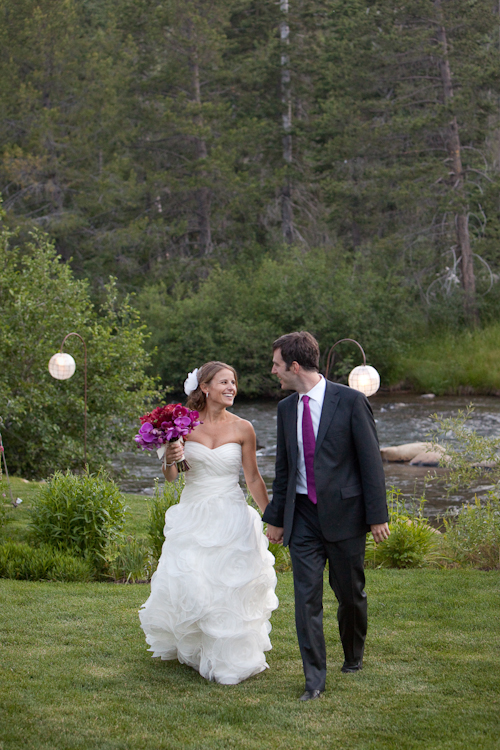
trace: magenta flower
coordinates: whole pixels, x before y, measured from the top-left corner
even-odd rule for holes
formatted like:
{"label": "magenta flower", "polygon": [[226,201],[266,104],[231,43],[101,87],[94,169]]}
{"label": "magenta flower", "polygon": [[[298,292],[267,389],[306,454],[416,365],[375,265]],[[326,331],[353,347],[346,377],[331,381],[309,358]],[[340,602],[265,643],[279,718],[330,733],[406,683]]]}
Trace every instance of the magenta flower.
{"label": "magenta flower", "polygon": [[162,407],[158,407],[151,412],[144,415],[140,418],[142,423],[138,433],[134,438],[135,442],[145,450],[151,451],[167,442],[174,441],[185,435],[189,434],[196,426],[200,424],[198,411],[190,410],[180,404],[172,404]]}

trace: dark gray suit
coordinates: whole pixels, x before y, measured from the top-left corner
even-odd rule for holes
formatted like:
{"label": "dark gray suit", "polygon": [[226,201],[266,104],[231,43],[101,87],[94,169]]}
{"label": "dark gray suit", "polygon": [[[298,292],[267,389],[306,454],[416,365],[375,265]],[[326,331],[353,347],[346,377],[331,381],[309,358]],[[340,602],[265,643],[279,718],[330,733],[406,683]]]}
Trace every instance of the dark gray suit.
{"label": "dark gray suit", "polygon": [[316,442],[314,464],[317,505],[313,505],[305,496],[296,494],[298,448],[297,439],[297,414],[298,394],[294,393],[278,404],[276,474],[273,486],[273,498],[262,517],[265,522],[284,529],[283,544],[289,545],[293,563],[297,630],[306,679],[306,690],[324,690],[326,675],[326,654],[322,623],[323,571],[328,558],[330,583],[339,602],[338,614],[340,634],[347,666],[362,662],[367,620],[366,595],[364,591],[364,551],[366,534],[372,524],[382,524],[388,520],[384,473],[372,410],[366,397],[356,390],[327,381],[325,395]]}

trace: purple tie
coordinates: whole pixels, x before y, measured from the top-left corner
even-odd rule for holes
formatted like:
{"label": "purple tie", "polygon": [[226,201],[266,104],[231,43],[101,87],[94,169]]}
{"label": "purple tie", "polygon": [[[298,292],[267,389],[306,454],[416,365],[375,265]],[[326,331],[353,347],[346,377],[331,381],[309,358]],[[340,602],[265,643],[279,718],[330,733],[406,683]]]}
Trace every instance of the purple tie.
{"label": "purple tie", "polygon": [[303,405],[302,428],[302,435],[306,474],[307,491],[308,497],[312,503],[317,504],[316,488],[315,484],[314,469],[315,438],[309,404],[310,396],[302,396]]}

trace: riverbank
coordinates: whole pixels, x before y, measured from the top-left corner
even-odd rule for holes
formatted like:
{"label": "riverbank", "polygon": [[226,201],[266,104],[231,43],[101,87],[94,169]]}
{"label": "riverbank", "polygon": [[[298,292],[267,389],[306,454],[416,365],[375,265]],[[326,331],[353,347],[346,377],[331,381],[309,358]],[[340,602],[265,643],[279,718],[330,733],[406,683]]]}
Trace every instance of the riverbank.
{"label": "riverbank", "polygon": [[385,387],[391,392],[405,390],[416,393],[426,393],[431,392],[437,395],[459,395],[463,396],[484,395],[500,396],[500,324],[495,323],[476,330],[466,330],[454,333],[437,331],[403,346],[401,354],[392,366]]}

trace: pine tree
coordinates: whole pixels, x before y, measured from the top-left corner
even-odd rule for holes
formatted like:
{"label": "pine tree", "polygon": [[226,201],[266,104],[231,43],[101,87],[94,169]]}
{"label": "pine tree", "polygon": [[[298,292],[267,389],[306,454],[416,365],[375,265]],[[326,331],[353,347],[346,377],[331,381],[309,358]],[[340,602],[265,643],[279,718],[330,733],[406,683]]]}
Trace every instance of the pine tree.
{"label": "pine tree", "polygon": [[[473,325],[477,319],[474,272],[472,264],[474,232],[467,228],[474,214],[480,212],[482,186],[493,178],[485,172],[482,156],[500,80],[497,54],[492,56],[494,19],[490,5],[483,0],[448,2],[417,0],[400,5],[389,2],[370,4],[350,0],[324,3],[327,17],[325,44],[321,61],[322,71],[318,94],[322,101],[317,131],[318,163],[334,223],[343,234],[350,233],[354,247],[377,238],[402,249],[393,260],[413,268],[413,277],[425,296],[437,271],[444,289],[460,276],[464,288],[463,301],[464,318]],[[439,285],[432,283],[431,295]]]}

